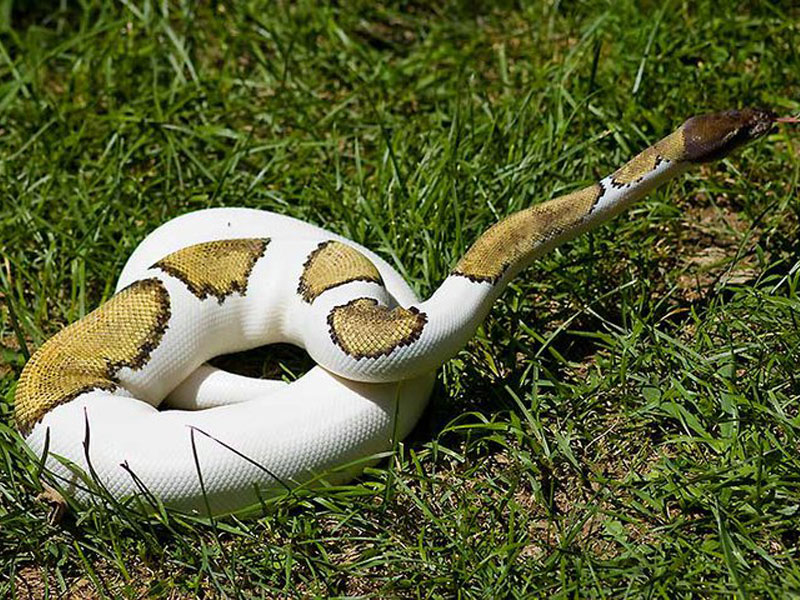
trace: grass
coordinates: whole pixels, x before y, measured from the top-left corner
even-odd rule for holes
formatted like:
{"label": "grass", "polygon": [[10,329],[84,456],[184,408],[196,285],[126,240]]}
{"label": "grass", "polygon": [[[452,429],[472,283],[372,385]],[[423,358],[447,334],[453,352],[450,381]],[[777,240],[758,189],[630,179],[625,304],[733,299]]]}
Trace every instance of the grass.
{"label": "grass", "polygon": [[[50,525],[47,505],[39,500],[38,465],[11,426],[14,384],[30,350],[108,297],[127,256],[148,232],[174,215],[209,206],[245,205],[288,214],[319,224],[374,249],[396,265],[422,295],[430,294],[476,236],[504,214],[591,182],[695,113],[750,104],[774,106],[786,114],[800,110],[800,12],[794,2],[653,2],[409,3],[200,3],[139,0],[25,3],[1,0],[0,10],[0,353],[0,596],[7,597],[526,597],[788,597],[800,594],[800,444],[799,319],[800,139],[788,128],[723,163],[704,168],[662,189],[621,218],[555,251],[519,277],[501,298],[472,343],[442,369],[429,409],[412,435],[391,456],[350,485],[280,497],[260,519],[203,521],[166,513],[140,518],[123,508],[91,507]],[[269,369],[262,354],[247,357],[258,373]]]}

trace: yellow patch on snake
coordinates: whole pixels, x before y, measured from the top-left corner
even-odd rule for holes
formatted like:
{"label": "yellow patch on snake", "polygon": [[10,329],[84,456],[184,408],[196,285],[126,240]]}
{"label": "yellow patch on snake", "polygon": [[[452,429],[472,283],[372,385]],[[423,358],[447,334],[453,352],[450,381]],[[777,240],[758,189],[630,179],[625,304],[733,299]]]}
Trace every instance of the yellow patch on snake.
{"label": "yellow patch on snake", "polygon": [[356,249],[346,244],[336,241],[327,241],[321,243],[309,256],[304,265],[304,269],[298,285],[297,291],[307,303],[311,303],[326,290],[354,281],[363,281],[383,284],[382,279],[377,269],[369,259]]}
{"label": "yellow patch on snake", "polygon": [[614,173],[611,179],[612,183],[620,187],[638,182],[657,167],[662,159],[673,161],[681,160],[685,154],[685,136],[681,128],[666,137],[633,158]]}
{"label": "yellow patch on snake", "polygon": [[595,185],[515,213],[491,227],[473,245],[462,258],[454,269],[453,274],[466,277],[473,281],[495,283],[500,279],[510,266],[523,259],[539,245],[552,239],[578,223],[588,214],[603,191],[599,185]]}
{"label": "yellow patch on snake", "polygon": [[221,305],[227,297],[237,292],[244,297],[246,293],[249,278],[256,261],[264,255],[269,239],[247,239],[222,240],[201,243],[180,249],[152,265],[182,281],[195,296],[202,300],[210,296],[215,297]]}
{"label": "yellow patch on snake", "polygon": [[171,315],[169,294],[159,279],[143,279],[122,290],[98,308],[49,339],[33,356],[24,368],[17,387],[15,402],[15,418],[19,429],[24,435],[48,412],[57,406],[93,389],[112,391],[117,387],[115,376],[121,367],[139,369],[147,363],[152,352],[160,343]]}
{"label": "yellow patch on snake", "polygon": [[329,332],[332,340],[347,354],[357,359],[366,358],[376,358],[383,355],[388,355],[397,348],[411,344],[419,338],[427,321],[427,315],[414,308],[406,309],[399,307],[390,309],[377,303],[373,298],[359,298],[333,309],[328,317]]}

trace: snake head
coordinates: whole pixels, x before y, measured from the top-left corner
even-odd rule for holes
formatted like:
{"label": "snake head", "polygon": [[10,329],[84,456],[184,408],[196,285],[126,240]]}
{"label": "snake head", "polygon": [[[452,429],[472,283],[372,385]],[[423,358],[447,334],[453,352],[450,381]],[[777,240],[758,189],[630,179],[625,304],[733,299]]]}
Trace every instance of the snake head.
{"label": "snake head", "polygon": [[755,108],[747,108],[739,110],[731,110],[692,117],[686,121],[682,127],[684,142],[684,160],[701,163],[722,158],[737,148],[748,142],[763,136],[773,130],[775,124],[778,120],[778,116],[770,110]]}

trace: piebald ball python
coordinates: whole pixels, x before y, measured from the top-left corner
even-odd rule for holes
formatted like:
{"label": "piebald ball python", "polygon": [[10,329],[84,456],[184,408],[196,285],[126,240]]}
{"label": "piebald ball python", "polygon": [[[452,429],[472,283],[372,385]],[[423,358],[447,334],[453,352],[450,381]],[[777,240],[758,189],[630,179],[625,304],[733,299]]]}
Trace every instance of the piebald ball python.
{"label": "piebald ball python", "polygon": [[[125,264],[114,297],[43,344],[24,367],[15,392],[15,421],[26,442],[65,490],[81,499],[89,495],[83,471],[117,500],[136,495],[185,511],[223,513],[245,509],[276,488],[291,487],[341,465],[352,465],[326,474],[326,481],[343,481],[357,473],[364,463],[407,434],[419,418],[432,389],[434,371],[466,344],[510,280],[542,253],[612,217],[657,186],[696,164],[724,157],[735,148],[770,131],[780,119],[767,110],[741,109],[694,117],[610,175],[585,188],[512,214],[483,233],[429,299],[421,302],[393,268],[371,251],[332,233],[286,216],[246,208],[216,208],[185,214],[159,227],[142,242]],[[291,384],[239,376],[204,365],[215,356],[280,342],[302,346],[319,365]]]}

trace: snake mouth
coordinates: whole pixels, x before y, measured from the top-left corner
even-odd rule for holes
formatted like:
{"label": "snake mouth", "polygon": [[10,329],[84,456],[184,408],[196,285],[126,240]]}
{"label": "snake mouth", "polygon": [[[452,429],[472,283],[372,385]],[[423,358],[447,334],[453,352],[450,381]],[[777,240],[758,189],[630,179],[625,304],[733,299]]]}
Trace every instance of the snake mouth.
{"label": "snake mouth", "polygon": [[746,108],[738,110],[732,110],[693,117],[686,121],[682,127],[685,147],[684,159],[691,162],[708,162],[722,158],[746,143],[761,137],[773,131],[780,118],[771,110],[760,108]]}

